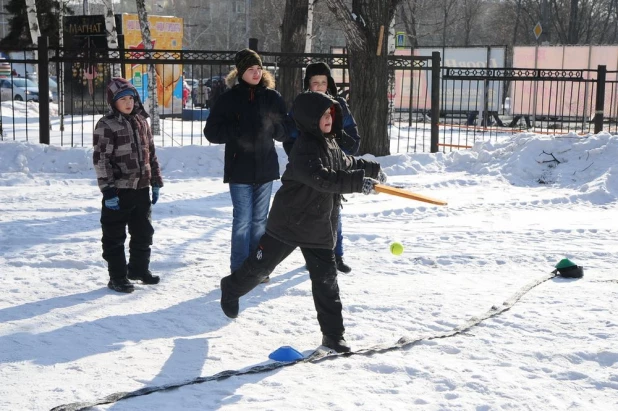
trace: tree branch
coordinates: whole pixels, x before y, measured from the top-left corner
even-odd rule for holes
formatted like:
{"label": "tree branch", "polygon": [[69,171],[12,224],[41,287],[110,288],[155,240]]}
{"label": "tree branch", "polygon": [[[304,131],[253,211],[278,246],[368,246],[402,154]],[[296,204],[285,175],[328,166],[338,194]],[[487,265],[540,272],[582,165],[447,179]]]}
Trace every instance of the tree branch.
{"label": "tree branch", "polygon": [[348,45],[348,47],[352,46],[358,49],[363,49],[367,41],[366,37],[363,31],[359,28],[358,24],[354,19],[351,12],[343,0],[325,0],[329,9],[335,16],[338,21],[344,25],[343,30],[345,34]]}

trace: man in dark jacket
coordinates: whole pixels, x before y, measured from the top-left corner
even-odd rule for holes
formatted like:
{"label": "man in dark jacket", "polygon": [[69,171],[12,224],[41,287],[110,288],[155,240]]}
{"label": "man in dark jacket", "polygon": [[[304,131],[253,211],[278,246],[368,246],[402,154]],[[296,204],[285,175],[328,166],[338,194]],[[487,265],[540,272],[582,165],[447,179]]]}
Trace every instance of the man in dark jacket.
{"label": "man in dark jacket", "polygon": [[296,247],[300,247],[305,259],[312,283],[312,292],[323,337],[322,344],[339,352],[347,352],[351,349],[343,337],[344,330],[334,251],[341,198],[341,194],[357,192],[371,193],[381,172],[379,163],[344,155],[333,137],[342,128],[342,112],[339,103],[326,95],[317,91],[299,94],[293,105],[296,121],[300,134],[290,154],[286,170],[282,178],[282,186],[276,194],[268,220],[265,234],[240,268],[221,280],[221,308],[230,319],[237,317],[239,309],[239,298],[249,292],[274,270]]}
{"label": "man in dark jacket", "polygon": [[279,164],[274,141],[285,141],[287,133],[283,124],[287,116],[285,103],[278,92],[274,90],[275,83],[270,73],[263,69],[261,58],[253,50],[245,49],[237,53],[235,59],[236,68],[228,75],[227,80],[231,89],[223,94],[212,108],[204,130],[205,137],[212,143],[225,144],[224,183],[229,183],[230,193],[233,206],[233,213],[230,266],[231,272],[237,270],[257,244],[265,229],[272,190],[272,181],[279,179]]}

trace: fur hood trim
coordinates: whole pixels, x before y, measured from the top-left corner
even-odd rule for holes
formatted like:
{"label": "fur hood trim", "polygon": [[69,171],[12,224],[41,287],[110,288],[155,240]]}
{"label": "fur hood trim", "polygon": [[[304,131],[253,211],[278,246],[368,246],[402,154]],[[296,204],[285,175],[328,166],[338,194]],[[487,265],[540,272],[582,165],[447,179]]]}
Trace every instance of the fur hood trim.
{"label": "fur hood trim", "polygon": [[[260,84],[266,87],[271,89],[275,89],[276,82],[274,76],[270,72],[263,68],[262,73],[262,78]],[[235,67],[226,77],[226,84],[230,89],[239,82],[237,78],[238,72]]]}

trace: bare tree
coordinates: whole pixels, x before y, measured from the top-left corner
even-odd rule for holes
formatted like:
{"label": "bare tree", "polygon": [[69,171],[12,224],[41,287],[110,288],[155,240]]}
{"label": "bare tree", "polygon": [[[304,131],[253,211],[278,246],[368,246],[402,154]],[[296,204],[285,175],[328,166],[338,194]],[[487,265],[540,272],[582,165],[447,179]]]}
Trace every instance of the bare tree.
{"label": "bare tree", "polygon": [[484,0],[463,0],[461,13],[462,20],[464,32],[463,45],[468,47],[471,43],[471,34],[473,30],[477,25],[477,21],[481,15],[481,10]]}
{"label": "bare tree", "polygon": [[352,6],[351,11],[344,0],[326,0],[329,8],[343,27],[347,43],[350,73],[350,99],[351,109],[358,124],[360,133],[362,137],[360,150],[362,154],[369,153],[379,156],[388,155],[391,151],[387,132],[388,116],[388,66],[385,34],[401,0],[352,0]]}
{"label": "bare tree", "polygon": [[567,39],[567,44],[577,44],[579,36],[578,27],[578,6],[579,0],[570,0],[570,6],[569,21]]}
{"label": "bare tree", "polygon": [[[157,93],[156,72],[153,64],[149,64],[149,77],[148,92],[150,99],[150,110],[152,131],[153,135],[161,135],[158,108],[158,100]],[[144,48],[148,51],[153,49],[147,11],[146,12],[145,0],[136,0],[136,4]]]}
{"label": "bare tree", "polygon": [[416,21],[417,12],[418,0],[412,0],[405,3],[402,3],[400,7],[400,15],[403,23],[406,30],[406,35],[412,49],[418,48],[419,44],[418,40],[417,27],[417,19]]}
{"label": "bare tree", "polygon": [[[281,31],[281,52],[288,53],[303,53],[306,44],[308,8],[308,0],[286,0],[285,9]],[[278,89],[289,107],[297,94],[301,91],[302,69],[292,67],[291,62],[284,59],[281,63]]]}
{"label": "bare tree", "polygon": [[[105,21],[107,42],[108,50],[110,50],[110,57],[112,56],[113,50],[118,50],[118,39],[117,32],[116,23],[114,15],[113,2],[112,0],[102,0],[104,7],[104,17]],[[112,72],[114,77],[120,77],[121,73],[121,67],[117,64],[112,64]]]}
{"label": "bare tree", "polygon": [[39,26],[37,13],[36,4],[35,0],[26,0],[27,14],[30,31],[33,45],[36,46],[38,43],[38,37],[41,35]]}

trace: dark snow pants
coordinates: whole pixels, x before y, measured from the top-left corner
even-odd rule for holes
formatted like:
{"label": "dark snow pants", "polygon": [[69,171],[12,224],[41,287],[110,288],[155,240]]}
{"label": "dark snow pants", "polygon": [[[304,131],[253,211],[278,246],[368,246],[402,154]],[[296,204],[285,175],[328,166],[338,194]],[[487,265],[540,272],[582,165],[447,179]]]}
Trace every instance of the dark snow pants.
{"label": "dark snow pants", "polygon": [[130,256],[129,263],[132,271],[136,273],[143,273],[147,271],[149,266],[154,229],[151,223],[151,208],[150,191],[149,187],[137,190],[131,189],[118,189],[120,210],[113,210],[106,208],[103,199],[101,217],[103,258],[107,261],[110,278],[115,279],[126,277],[127,273],[127,265],[124,246],[127,235],[126,231],[127,225],[130,236],[129,249]]}
{"label": "dark snow pants", "polygon": [[[312,285],[312,293],[320,327],[323,334],[338,336],[343,336],[344,332],[342,313],[342,305],[340,299],[334,250],[301,247],[309,272]],[[295,250],[296,246],[289,245],[274,238],[268,234],[264,234],[260,239],[258,247],[252,252],[239,269],[229,276],[223,279],[226,283],[228,298],[237,299],[251,291],[285,259]]]}

